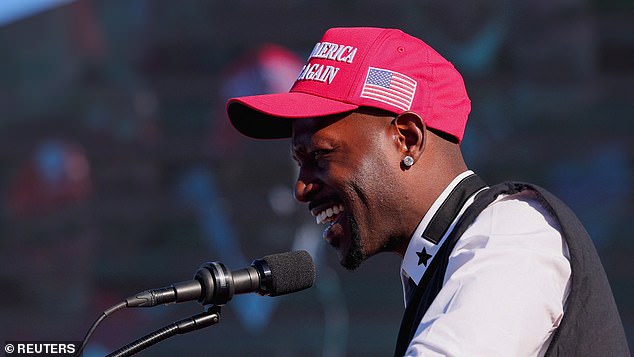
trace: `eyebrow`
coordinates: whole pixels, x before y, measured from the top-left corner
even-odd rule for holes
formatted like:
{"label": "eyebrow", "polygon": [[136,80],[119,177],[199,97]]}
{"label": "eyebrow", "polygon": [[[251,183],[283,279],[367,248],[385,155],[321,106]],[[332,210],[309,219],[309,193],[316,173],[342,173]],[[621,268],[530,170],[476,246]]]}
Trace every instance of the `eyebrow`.
{"label": "eyebrow", "polygon": [[322,148],[326,146],[330,148],[334,148],[339,146],[336,140],[330,137],[319,137],[313,140],[314,136],[311,136],[311,140],[306,144],[297,144],[292,140],[289,149],[290,154],[293,159],[299,158],[302,156],[306,156],[313,150],[317,148]]}

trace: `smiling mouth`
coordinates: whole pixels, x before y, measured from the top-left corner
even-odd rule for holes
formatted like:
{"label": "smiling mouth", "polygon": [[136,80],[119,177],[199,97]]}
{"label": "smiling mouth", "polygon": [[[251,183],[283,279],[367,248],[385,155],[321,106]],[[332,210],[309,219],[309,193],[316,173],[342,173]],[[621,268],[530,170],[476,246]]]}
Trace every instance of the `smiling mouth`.
{"label": "smiling mouth", "polygon": [[321,210],[312,213],[316,220],[316,224],[328,224],[334,222],[337,218],[340,213],[344,211],[344,206],[341,204],[336,204]]}

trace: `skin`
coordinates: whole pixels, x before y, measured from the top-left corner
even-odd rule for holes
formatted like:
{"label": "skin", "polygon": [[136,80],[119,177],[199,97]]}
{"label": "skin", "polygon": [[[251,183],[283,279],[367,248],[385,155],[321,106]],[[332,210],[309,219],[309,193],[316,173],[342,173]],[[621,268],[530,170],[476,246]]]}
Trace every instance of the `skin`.
{"label": "skin", "polygon": [[[446,186],[459,174],[467,169],[461,154],[459,145],[443,138],[428,130],[420,116],[412,112],[406,112],[399,115],[372,109],[362,108],[352,112],[328,117],[293,119],[292,155],[300,167],[294,193],[296,200],[307,204],[313,214],[341,203],[345,210],[337,215],[335,221],[325,226],[324,239],[337,249],[342,266],[354,270],[366,259],[381,252],[393,252],[403,257],[412,234],[424,215]],[[408,168],[401,162],[407,154],[415,159],[414,165]]]}

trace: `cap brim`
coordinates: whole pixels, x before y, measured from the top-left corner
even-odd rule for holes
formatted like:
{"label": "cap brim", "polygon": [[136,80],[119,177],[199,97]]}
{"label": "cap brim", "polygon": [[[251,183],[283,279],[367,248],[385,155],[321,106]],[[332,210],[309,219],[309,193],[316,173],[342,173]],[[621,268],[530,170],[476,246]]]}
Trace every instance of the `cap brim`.
{"label": "cap brim", "polygon": [[291,119],[320,117],[343,113],[355,110],[359,107],[353,104],[345,103],[300,92],[289,92],[291,93],[270,94],[232,98],[227,103],[227,112],[232,125],[241,133],[252,138],[265,139],[272,139],[287,138],[291,136]]}

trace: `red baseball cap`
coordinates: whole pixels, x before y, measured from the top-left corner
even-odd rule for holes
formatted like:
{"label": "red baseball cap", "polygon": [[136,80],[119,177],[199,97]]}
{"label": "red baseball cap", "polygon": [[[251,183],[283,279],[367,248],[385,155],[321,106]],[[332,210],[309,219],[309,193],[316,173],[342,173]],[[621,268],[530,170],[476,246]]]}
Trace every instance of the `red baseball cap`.
{"label": "red baseball cap", "polygon": [[370,107],[382,109],[397,114],[409,111],[419,114],[428,127],[450,134],[461,142],[471,106],[462,77],[452,64],[424,42],[397,29],[387,29],[362,27],[358,28],[330,28],[314,47],[306,64],[300,72],[294,84],[288,93],[269,94],[231,98],[227,103],[227,111],[230,121],[237,130],[246,136],[263,139],[286,138],[291,136],[291,119],[319,117],[349,112],[361,107]]}

